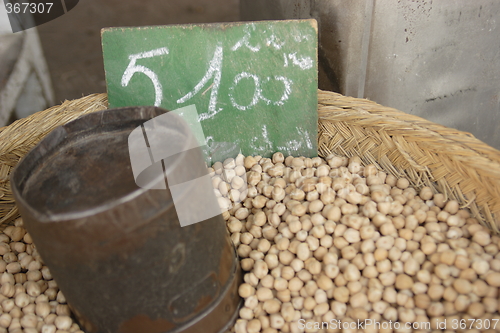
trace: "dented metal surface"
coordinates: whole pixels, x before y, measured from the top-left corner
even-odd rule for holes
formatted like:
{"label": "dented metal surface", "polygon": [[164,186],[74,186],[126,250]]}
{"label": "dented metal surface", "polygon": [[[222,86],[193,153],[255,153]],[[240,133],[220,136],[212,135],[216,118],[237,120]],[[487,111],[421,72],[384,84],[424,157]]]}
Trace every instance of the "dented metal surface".
{"label": "dented metal surface", "polygon": [[13,191],[23,219],[40,253],[67,299],[82,328],[88,333],[115,332],[125,333],[200,332],[218,332],[225,329],[236,317],[240,300],[237,290],[241,277],[237,256],[226,229],[225,223],[220,215],[186,227],[180,227],[169,190],[149,190],[136,187],[132,173],[127,146],[128,133],[145,121],[166,112],[152,106],[108,110],[87,115],[52,132],[24,158],[12,175]]}

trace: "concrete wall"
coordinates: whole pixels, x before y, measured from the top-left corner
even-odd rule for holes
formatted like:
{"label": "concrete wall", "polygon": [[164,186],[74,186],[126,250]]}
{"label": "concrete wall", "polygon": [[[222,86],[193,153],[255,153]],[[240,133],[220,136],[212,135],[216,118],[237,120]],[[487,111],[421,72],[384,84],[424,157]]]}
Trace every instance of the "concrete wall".
{"label": "concrete wall", "polygon": [[334,90],[350,96],[369,98],[384,105],[394,107],[444,125],[472,133],[480,139],[496,148],[500,148],[500,38],[500,2],[493,0],[444,0],[440,1],[420,0],[288,0],[269,1],[263,0],[241,0],[241,17],[246,20],[300,18],[317,18],[319,26],[319,51],[320,77],[320,88]]}

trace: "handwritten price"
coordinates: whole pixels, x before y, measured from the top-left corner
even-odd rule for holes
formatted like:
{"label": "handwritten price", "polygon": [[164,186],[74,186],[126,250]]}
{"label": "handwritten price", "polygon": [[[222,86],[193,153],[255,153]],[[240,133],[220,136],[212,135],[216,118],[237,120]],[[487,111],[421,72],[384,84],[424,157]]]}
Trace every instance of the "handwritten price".
{"label": "handwritten price", "polygon": [[[278,75],[263,78],[255,74],[247,72],[241,72],[235,76],[229,89],[228,96],[233,107],[241,111],[245,111],[250,109],[261,101],[267,105],[281,106],[288,100],[292,91],[292,80],[284,76]],[[212,118],[224,108],[217,108],[218,97],[222,74],[222,68],[224,55],[224,51],[221,42],[215,48],[213,58],[209,61],[207,70],[201,80],[194,86],[193,90],[181,97],[175,101],[179,104],[185,103],[199,93],[205,94],[210,89],[211,89],[207,112],[199,114],[199,121]],[[163,99],[163,95],[162,84],[154,71],[142,65],[137,64],[137,61],[143,59],[169,55],[169,50],[166,46],[149,51],[128,55],[129,63],[122,76],[121,83],[122,87],[127,87],[131,79],[136,73],[141,73],[147,76],[151,81],[154,87],[155,95],[154,106],[161,106]],[[245,105],[238,101],[234,96],[234,91],[240,82],[245,79],[252,80],[254,85],[253,95],[251,101]],[[312,68],[313,64],[313,60],[309,57],[300,57],[295,53],[287,54],[283,52],[284,65],[282,66],[287,67],[291,64],[299,67],[303,70]],[[255,30],[255,25],[250,25],[245,28],[245,35],[231,47],[231,51],[235,52],[244,46],[253,52],[258,52],[261,48],[261,44],[251,45],[250,42],[251,33]],[[280,82],[283,86],[283,92],[278,100],[272,100],[267,97],[262,87],[272,81]],[[280,50],[285,43],[279,41],[273,33],[266,40],[266,46]],[[203,92],[202,89],[207,86],[210,81],[212,82]],[[299,43],[301,38],[308,38],[306,37],[297,37]]]}

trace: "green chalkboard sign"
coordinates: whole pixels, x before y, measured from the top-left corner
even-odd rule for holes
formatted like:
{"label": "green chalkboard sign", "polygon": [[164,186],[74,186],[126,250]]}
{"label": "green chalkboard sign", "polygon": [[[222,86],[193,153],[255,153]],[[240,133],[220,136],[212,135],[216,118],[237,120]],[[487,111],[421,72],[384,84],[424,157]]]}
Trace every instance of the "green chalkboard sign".
{"label": "green chalkboard sign", "polygon": [[277,151],[296,156],[300,155],[312,157],[317,155],[317,24],[315,20],[272,21],[117,28],[107,28],[102,30],[102,42],[109,103],[109,107],[155,105],[171,110],[194,104],[208,144],[215,142],[232,142],[240,146],[243,154],[257,154],[268,157]]}

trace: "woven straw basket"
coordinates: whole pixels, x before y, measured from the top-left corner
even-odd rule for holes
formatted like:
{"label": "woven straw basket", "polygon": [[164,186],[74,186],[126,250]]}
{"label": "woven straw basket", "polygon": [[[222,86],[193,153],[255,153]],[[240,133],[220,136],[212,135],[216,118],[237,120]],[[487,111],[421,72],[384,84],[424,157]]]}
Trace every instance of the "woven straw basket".
{"label": "woven straw basket", "polygon": [[[406,176],[412,185],[418,189],[429,185],[434,191],[444,193],[447,199],[457,199],[462,207],[468,207],[476,218],[499,234],[500,226],[500,152],[475,138],[470,134],[436,124],[415,116],[409,115],[395,109],[382,106],[368,100],[348,97],[336,93],[319,90],[318,95],[318,147],[320,156],[326,156],[331,153],[349,157],[356,155],[360,157],[365,164],[374,164],[384,171],[397,177]],[[12,169],[31,148],[54,128],[87,113],[107,109],[107,94],[93,94],[37,113],[0,129],[0,225],[10,222],[19,216],[10,187],[9,176]]]}

